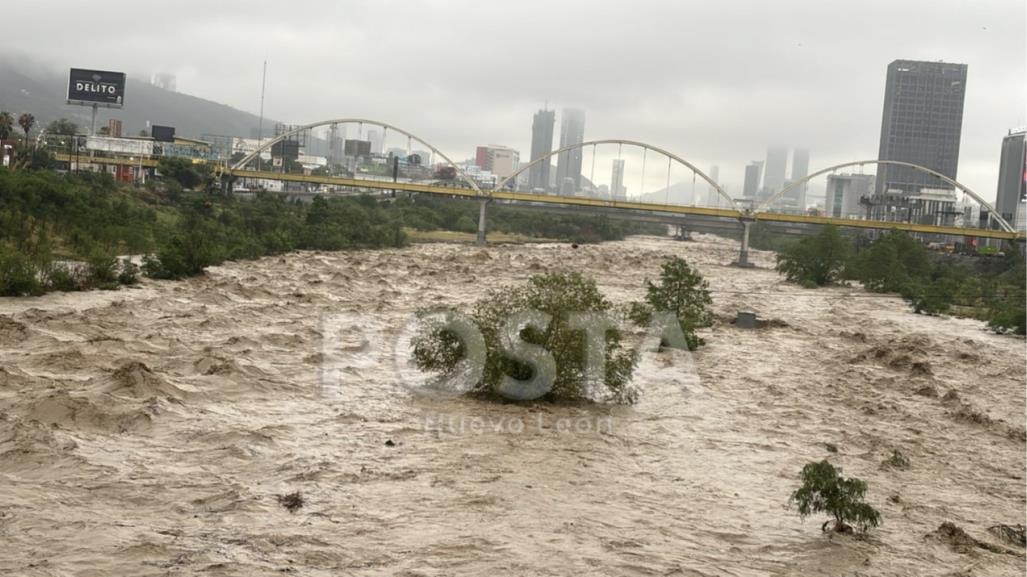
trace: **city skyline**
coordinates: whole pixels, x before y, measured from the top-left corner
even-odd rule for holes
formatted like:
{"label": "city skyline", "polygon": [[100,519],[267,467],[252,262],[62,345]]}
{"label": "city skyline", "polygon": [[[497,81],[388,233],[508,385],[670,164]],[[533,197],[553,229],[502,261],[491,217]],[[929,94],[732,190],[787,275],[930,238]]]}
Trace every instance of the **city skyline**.
{"label": "city skyline", "polygon": [[[295,9],[278,14],[239,14],[227,5],[189,2],[151,7],[162,26],[137,33],[93,36],[73,54],[38,41],[33,27],[11,27],[3,41],[5,56],[59,71],[73,65],[126,71],[131,77],[148,80],[155,73],[174,74],[178,90],[256,113],[259,107],[262,62],[269,61],[265,117],[294,124],[347,115],[381,119],[424,136],[441,149],[469,156],[480,142],[501,142],[529,156],[531,134],[524,121],[548,99],[551,108],[577,106],[587,111],[590,137],[637,139],[662,146],[700,166],[719,165],[725,186],[740,192],[745,164],[775,142],[800,143],[816,153],[810,170],[857,158],[876,158],[887,63],[897,59],[942,60],[969,64],[958,179],[989,198],[994,198],[999,166],[998,144],[1009,129],[1027,125],[1024,107],[1025,63],[1021,28],[1027,8],[1019,1],[995,0],[966,5],[932,7],[930,24],[913,35],[902,33],[905,26],[923,16],[923,7],[877,1],[829,6],[804,2],[783,6],[752,2],[728,11],[716,3],[649,2],[628,8],[599,4],[587,32],[565,25],[581,16],[579,6],[545,4],[548,18],[536,19],[530,5],[505,17],[504,26],[485,25],[486,14],[472,3],[453,2],[443,11],[426,2],[411,2],[398,12],[372,3],[356,8],[335,3],[299,2]],[[87,6],[56,0],[43,7],[29,2],[5,7],[11,21],[37,22],[54,8],[68,13],[67,24],[48,29],[56,37],[89,27],[131,31],[138,25],[119,3],[100,0]],[[399,76],[379,62],[404,60],[430,45],[433,65],[406,67]],[[466,51],[477,42],[513,46],[519,56],[497,67],[492,50]],[[559,60],[552,49],[522,36],[520,30],[533,29],[532,38],[558,38]],[[342,46],[369,45],[375,57],[354,60]],[[863,42],[867,28],[894,40],[885,44]],[[210,25],[197,26],[187,14],[201,7]],[[748,34],[770,23],[780,32],[773,35]],[[193,40],[170,51],[161,48],[186,35]],[[753,37],[744,47],[728,39],[737,33]],[[629,165],[625,180],[633,183],[639,166]],[[224,43],[232,35],[249,39],[241,43]],[[479,80],[472,85],[465,81],[469,69]],[[839,29],[831,24],[842,19],[852,24]],[[606,40],[614,30],[622,41]]]}

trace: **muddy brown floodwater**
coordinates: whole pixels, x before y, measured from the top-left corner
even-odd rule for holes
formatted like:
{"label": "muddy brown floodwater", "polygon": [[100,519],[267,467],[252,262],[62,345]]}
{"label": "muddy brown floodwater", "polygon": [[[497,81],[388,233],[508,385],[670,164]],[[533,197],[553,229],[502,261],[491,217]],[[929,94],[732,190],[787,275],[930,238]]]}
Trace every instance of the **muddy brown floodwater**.
{"label": "muddy brown floodwater", "polygon": [[[1025,523],[1025,340],[990,334],[979,321],[913,315],[901,300],[841,287],[810,291],[785,283],[771,268],[772,254],[756,253],[759,270],[731,269],[736,243],[700,236],[698,243],[642,238],[574,249],[567,245],[495,246],[436,244],[393,250],[294,254],[213,268],[206,277],[180,282],[144,282],[140,289],[0,300],[0,574],[22,576],[269,575],[1024,575],[1024,549],[998,540],[989,526]],[[369,329],[387,337],[420,306],[469,304],[487,287],[522,282],[530,273],[569,269],[591,274],[615,303],[641,297],[643,284],[671,254],[685,256],[709,278],[719,322],[704,333],[709,344],[690,357],[673,352],[646,356],[635,375],[641,401],[632,407],[509,405],[417,395],[397,381],[395,367],[353,326],[332,338],[343,355],[330,372],[322,345],[323,315],[381,321]],[[869,483],[868,499],[882,514],[884,524],[866,539],[823,535],[820,516],[802,521],[786,504],[804,463],[826,458]],[[759,330],[743,330],[725,321],[743,308],[780,322]],[[997,550],[959,545],[938,528],[947,521]],[[906,470],[881,466],[896,448],[911,461]],[[321,386],[327,373],[338,376],[334,387]]]}

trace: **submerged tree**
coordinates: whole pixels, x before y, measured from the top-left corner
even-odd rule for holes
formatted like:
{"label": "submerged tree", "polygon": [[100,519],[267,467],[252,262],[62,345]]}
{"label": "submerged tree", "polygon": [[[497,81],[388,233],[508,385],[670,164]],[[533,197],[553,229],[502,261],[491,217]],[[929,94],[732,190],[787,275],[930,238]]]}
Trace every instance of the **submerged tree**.
{"label": "submerged tree", "polygon": [[[863,501],[867,488],[866,483],[858,478],[842,478],[840,469],[825,461],[813,462],[806,464],[799,475],[804,484],[791,495],[790,502],[797,507],[800,517],[805,518],[817,513],[828,513],[833,517],[833,530],[837,532],[851,532],[853,523],[861,533],[872,527],[877,527],[881,522],[879,512]],[[823,531],[832,520],[828,520],[822,526]]]}
{"label": "submerged tree", "polygon": [[450,375],[457,372],[464,361],[480,352],[480,367],[456,375],[465,381],[453,384],[455,389],[516,400],[599,400],[620,403],[633,403],[638,393],[628,385],[636,362],[635,354],[621,346],[621,332],[605,316],[613,307],[599,291],[594,280],[574,272],[531,276],[526,286],[491,290],[475,304],[472,313],[460,323],[428,321],[413,341],[415,364],[420,370]]}
{"label": "submerged tree", "polygon": [[785,274],[788,280],[809,287],[826,285],[837,280],[849,256],[849,243],[838,231],[837,227],[827,224],[817,235],[803,239],[779,253],[777,257],[777,270]]}
{"label": "submerged tree", "polygon": [[688,350],[694,350],[706,342],[695,333],[698,329],[712,326],[711,299],[707,283],[699,272],[691,267],[686,260],[675,256],[663,264],[658,284],[647,280],[647,293],[645,303],[634,303],[629,314],[635,323],[645,325],[651,321],[653,313],[672,313],[678,324]]}

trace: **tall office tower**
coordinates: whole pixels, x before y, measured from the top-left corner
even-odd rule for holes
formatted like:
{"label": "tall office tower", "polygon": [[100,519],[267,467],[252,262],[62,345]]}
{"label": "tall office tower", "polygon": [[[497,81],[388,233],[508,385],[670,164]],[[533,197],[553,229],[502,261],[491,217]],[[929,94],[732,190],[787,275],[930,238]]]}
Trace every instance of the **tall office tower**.
{"label": "tall office tower", "polygon": [[[552,153],[553,134],[555,119],[555,111],[547,110],[539,110],[534,116],[532,126],[531,155],[531,162]],[[546,160],[529,168],[529,187],[533,190],[539,189],[547,192],[550,188],[550,181],[551,159]]]}
{"label": "tall office tower", "polygon": [[787,166],[788,148],[781,146],[772,146],[767,149],[766,163],[764,169],[763,184],[760,196],[761,200],[765,199],[782,189],[785,183]]}
{"label": "tall office tower", "polygon": [[1013,225],[1016,218],[1018,207],[1027,200],[1027,146],[1025,142],[1026,130],[1010,131],[1008,135],[1003,138],[1001,153],[997,194],[995,208],[1001,217]]}
{"label": "tall office tower", "polygon": [[[967,72],[966,64],[897,60],[888,65],[878,159],[901,161],[921,165],[955,180],[957,169]],[[933,176],[908,167],[879,165],[874,194],[880,195],[893,191],[900,195],[917,195],[923,188],[952,190],[952,186]]]}
{"label": "tall office tower", "polygon": [[752,161],[745,169],[745,174],[743,190],[743,198],[755,200],[759,191],[763,165],[763,161]]}
{"label": "tall office tower", "polygon": [[368,130],[367,135],[367,139],[371,144],[371,154],[382,154],[383,148],[383,142],[382,133],[377,130]]}
{"label": "tall office tower", "polygon": [[[581,172],[583,151],[580,147],[562,152],[558,155],[557,172],[557,182],[561,184],[561,189],[566,189],[565,178],[571,178],[573,182],[573,188],[575,192],[581,189]],[[560,148],[582,143],[584,138],[585,111],[578,109],[564,109],[561,122]]]}
{"label": "tall office tower", "polygon": [[612,162],[612,170],[610,190],[611,198],[615,200],[626,200],[626,189],[623,185],[625,161],[622,159],[614,159]]}
{"label": "tall office tower", "polygon": [[347,124],[331,124],[327,132],[328,144],[328,163],[331,165],[341,165],[344,160],[344,144],[347,134]]}
{"label": "tall office tower", "polygon": [[[714,207],[719,207],[721,199],[719,194],[712,185],[708,187],[706,201],[703,205]],[[719,185],[719,165],[712,165],[708,174],[709,178]]]}
{"label": "tall office tower", "polygon": [[[809,167],[809,149],[797,148],[793,150],[792,166],[790,176],[790,182],[796,182],[804,178],[808,175]],[[804,183],[790,191],[786,196],[786,203],[795,207],[800,212],[804,212],[806,205],[806,192],[808,188],[808,183]]]}

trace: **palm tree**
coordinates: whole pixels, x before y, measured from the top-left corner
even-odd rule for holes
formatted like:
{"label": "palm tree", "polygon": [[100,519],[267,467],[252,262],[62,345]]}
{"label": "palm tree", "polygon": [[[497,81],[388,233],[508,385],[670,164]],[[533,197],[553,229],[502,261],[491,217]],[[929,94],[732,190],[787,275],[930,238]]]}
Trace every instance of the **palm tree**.
{"label": "palm tree", "polygon": [[29,140],[29,135],[31,130],[35,123],[35,117],[30,113],[22,113],[18,119],[18,123],[25,133],[26,145]]}
{"label": "palm tree", "polygon": [[0,141],[6,140],[10,138],[14,123],[12,115],[6,111],[0,111]]}

